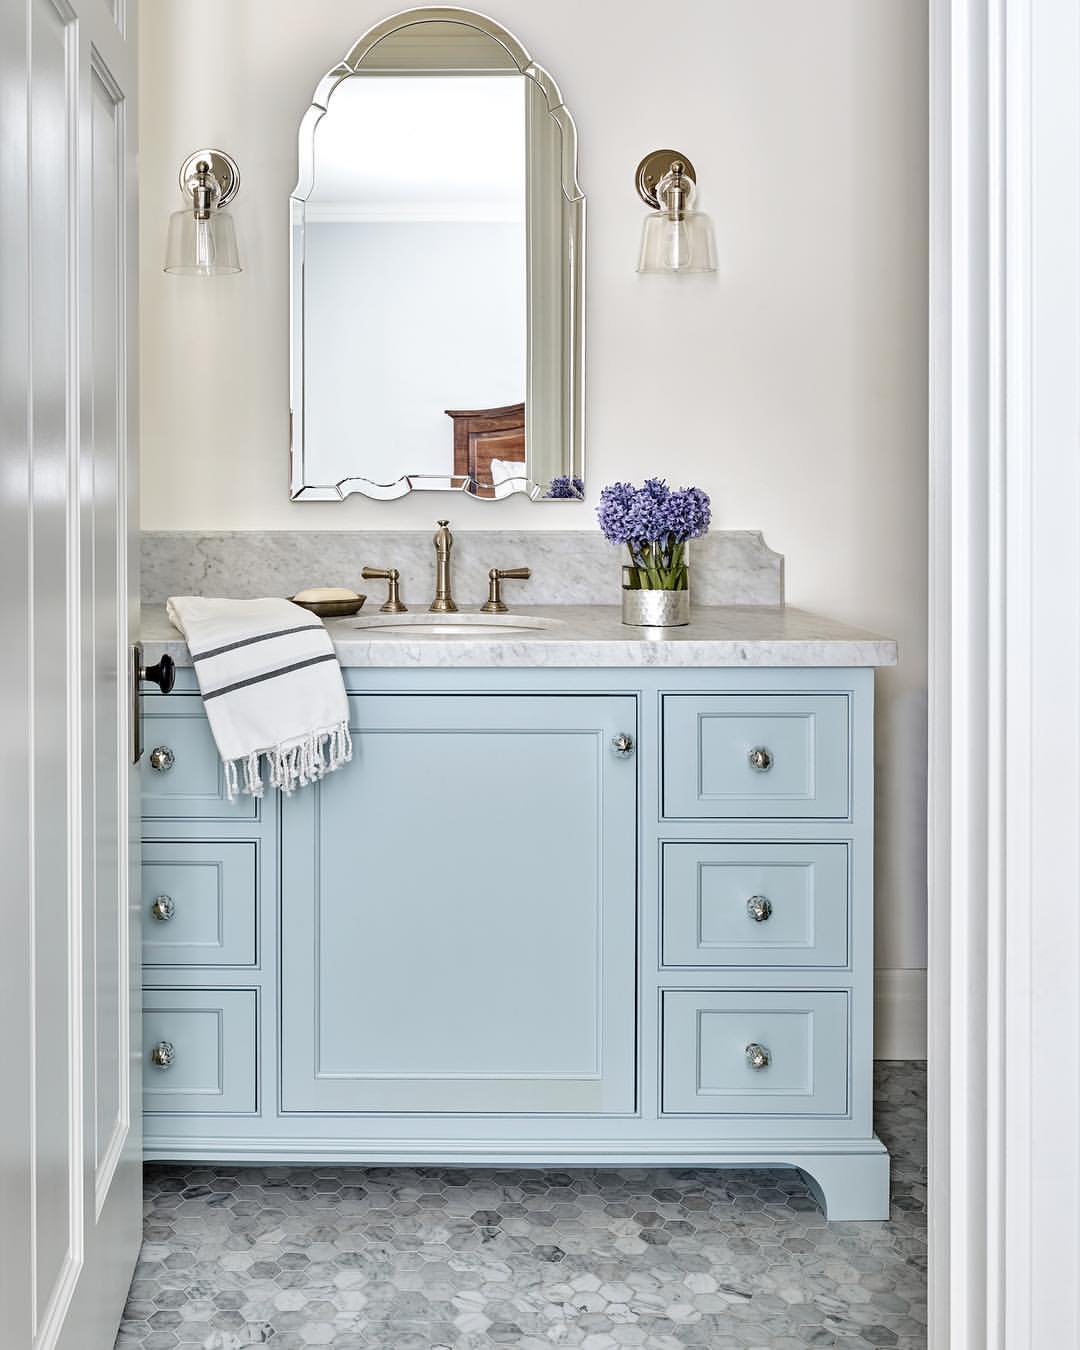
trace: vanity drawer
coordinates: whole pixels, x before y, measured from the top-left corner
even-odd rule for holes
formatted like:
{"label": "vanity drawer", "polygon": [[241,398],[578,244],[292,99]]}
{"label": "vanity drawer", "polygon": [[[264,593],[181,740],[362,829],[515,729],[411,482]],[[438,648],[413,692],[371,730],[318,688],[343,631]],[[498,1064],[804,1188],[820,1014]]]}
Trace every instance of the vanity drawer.
{"label": "vanity drawer", "polygon": [[[848,1110],[848,993],[841,991],[668,990],[663,993],[662,1110],[667,1114],[838,1116]],[[751,1056],[760,1052],[765,1060],[756,1068]]]}
{"label": "vanity drawer", "polygon": [[143,994],[143,1043],[144,1049],[143,1104],[146,1112],[197,1114],[251,1114],[257,1111],[257,991],[253,989],[195,989],[147,988]]}
{"label": "vanity drawer", "polygon": [[662,963],[667,966],[728,967],[845,967],[848,960],[849,859],[848,844],[775,843],[760,841],[740,843],[669,842],[662,845]]}
{"label": "vanity drawer", "polygon": [[202,841],[144,842],[142,852],[142,959],[146,967],[175,966],[253,966],[256,961],[256,935],[258,844],[254,841]]}
{"label": "vanity drawer", "polygon": [[[144,750],[140,765],[142,816],[149,819],[256,819],[260,804],[249,795],[240,794],[232,804],[227,801],[223,766],[199,697],[187,694],[175,694],[168,696],[144,696],[142,702],[142,735]],[[162,766],[155,769],[155,750],[167,752],[156,760]]]}
{"label": "vanity drawer", "polygon": [[845,694],[664,695],[663,815],[670,818],[846,818],[849,814],[849,697]]}

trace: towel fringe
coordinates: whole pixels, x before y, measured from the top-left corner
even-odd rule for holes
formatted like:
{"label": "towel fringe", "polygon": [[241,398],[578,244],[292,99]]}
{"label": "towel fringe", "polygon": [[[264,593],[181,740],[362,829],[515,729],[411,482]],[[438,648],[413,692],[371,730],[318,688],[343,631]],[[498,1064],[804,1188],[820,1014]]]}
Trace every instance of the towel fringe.
{"label": "towel fringe", "polygon": [[[260,760],[265,753],[269,766],[269,783],[288,797],[296,788],[313,783],[351,761],[354,748],[347,721],[326,730],[312,733],[299,741],[267,748],[224,763],[226,794],[231,803],[241,791],[257,799],[264,795],[264,785]],[[239,785],[241,767],[243,771],[243,786]]]}

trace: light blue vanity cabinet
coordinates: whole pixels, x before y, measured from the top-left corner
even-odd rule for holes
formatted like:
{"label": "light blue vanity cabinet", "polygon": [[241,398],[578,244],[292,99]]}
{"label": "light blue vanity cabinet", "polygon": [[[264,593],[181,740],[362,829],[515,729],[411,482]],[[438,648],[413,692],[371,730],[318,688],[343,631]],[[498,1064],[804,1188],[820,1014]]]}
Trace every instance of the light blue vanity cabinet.
{"label": "light blue vanity cabinet", "polygon": [[283,803],[281,898],[281,1106],[283,1111],[587,1113],[630,1114],[635,1109],[636,775],[632,756],[613,752],[615,737],[636,738],[637,700],[633,695],[373,693],[351,697],[353,765]]}
{"label": "light blue vanity cabinet", "polygon": [[355,758],[344,770],[284,801],[226,803],[190,670],[170,697],[145,696],[146,747],[171,750],[171,768],[145,757],[146,1153],[153,1159],[539,1165],[792,1165],[805,1170],[832,1218],[884,1218],[888,1213],[888,1157],[872,1126],[873,671],[866,668],[621,667],[606,668],[347,668]]}

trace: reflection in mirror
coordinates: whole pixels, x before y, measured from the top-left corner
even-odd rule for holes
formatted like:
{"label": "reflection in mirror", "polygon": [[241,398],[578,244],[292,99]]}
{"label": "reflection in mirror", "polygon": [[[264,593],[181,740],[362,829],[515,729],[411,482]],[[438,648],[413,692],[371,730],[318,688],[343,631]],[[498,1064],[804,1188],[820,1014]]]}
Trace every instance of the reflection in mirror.
{"label": "reflection in mirror", "polygon": [[[305,432],[333,482],[355,474],[357,443],[362,438],[364,476],[384,485],[402,474],[446,475],[454,430],[445,410],[524,404],[526,379],[525,191],[523,78],[431,76],[346,81],[334,94],[329,115],[315,128],[315,183],[306,205],[304,337],[307,417]],[[520,471],[524,475],[524,435],[520,435]],[[353,400],[357,393],[364,399],[361,415]]]}
{"label": "reflection in mirror", "polygon": [[455,488],[492,501],[524,491],[539,501],[582,496],[581,257],[584,201],[575,179],[575,130],[554,83],[499,26],[456,10],[454,20],[414,18],[448,13],[432,10],[373,29],[321,84],[300,132],[300,180],[292,201],[293,497],[334,500],[355,491],[388,498],[416,488]]}

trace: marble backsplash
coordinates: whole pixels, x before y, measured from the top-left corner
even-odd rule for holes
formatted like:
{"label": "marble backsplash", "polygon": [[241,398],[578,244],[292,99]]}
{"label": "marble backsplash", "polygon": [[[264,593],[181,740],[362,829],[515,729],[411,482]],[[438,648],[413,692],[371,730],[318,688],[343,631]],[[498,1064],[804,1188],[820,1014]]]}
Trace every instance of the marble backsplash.
{"label": "marble backsplash", "polygon": [[[146,604],[163,603],[171,594],[248,598],[266,595],[288,596],[310,586],[346,586],[367,594],[378,605],[384,597],[386,583],[360,579],[363,565],[400,569],[402,598],[410,608],[427,608],[434,590],[435,562],[431,531],[144,532],[141,546],[142,598]],[[509,605],[619,604],[623,550],[611,546],[597,531],[463,531],[456,535],[452,559],[454,595],[460,606],[474,607],[486,600],[489,568],[531,567],[532,578],[504,584]],[[783,603],[783,556],[771,550],[757,531],[714,531],[691,544],[691,588],[694,603],[705,605],[779,605]]]}

